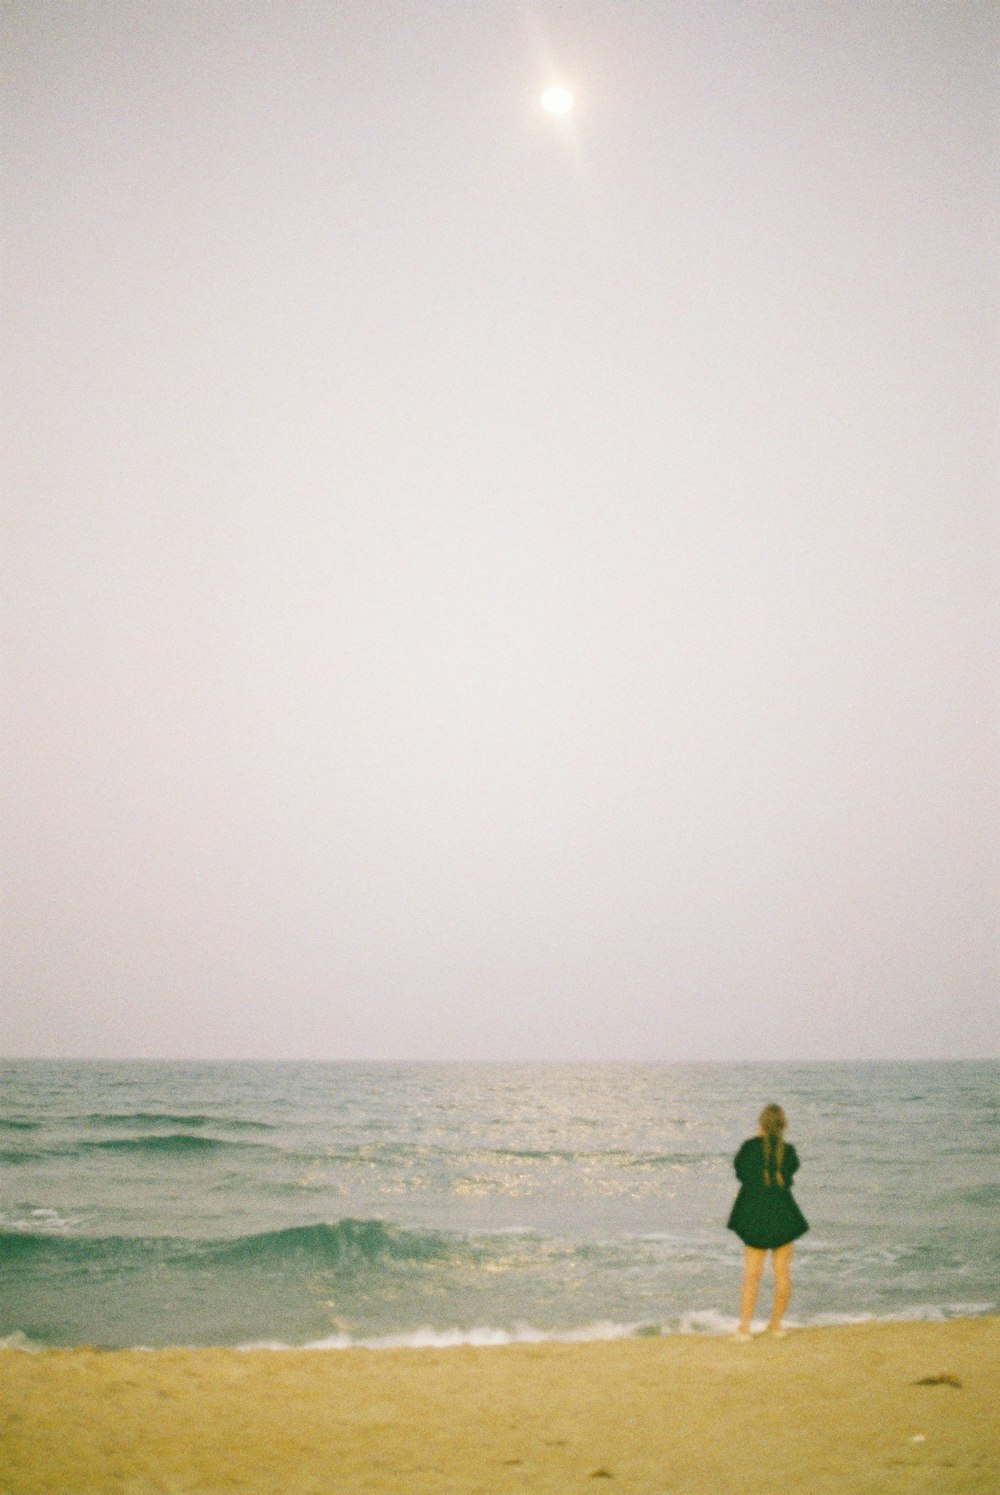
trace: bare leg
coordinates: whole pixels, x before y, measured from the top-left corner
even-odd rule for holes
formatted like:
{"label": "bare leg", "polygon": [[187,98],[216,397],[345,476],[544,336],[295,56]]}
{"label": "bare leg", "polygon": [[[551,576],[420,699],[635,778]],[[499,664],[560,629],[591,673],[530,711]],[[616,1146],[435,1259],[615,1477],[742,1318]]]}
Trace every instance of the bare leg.
{"label": "bare leg", "polygon": [[769,1327],[772,1333],[780,1332],[782,1319],[789,1302],[791,1291],[790,1265],[793,1249],[793,1242],[772,1251],[772,1261],[775,1277],[774,1302]]}
{"label": "bare leg", "polygon": [[767,1252],[745,1245],[744,1272],[740,1302],[740,1321],[738,1333],[749,1334],[751,1321],[757,1297],[762,1272]]}

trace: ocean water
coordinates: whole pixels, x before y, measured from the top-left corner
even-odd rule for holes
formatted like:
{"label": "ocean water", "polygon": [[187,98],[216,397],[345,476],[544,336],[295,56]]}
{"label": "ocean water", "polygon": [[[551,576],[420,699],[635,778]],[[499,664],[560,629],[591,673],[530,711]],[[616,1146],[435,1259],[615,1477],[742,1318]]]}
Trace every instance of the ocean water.
{"label": "ocean water", "polygon": [[4,1061],[0,1063],[0,1343],[26,1345],[438,1344],[727,1330],[733,1326],[743,1248],[724,1226],[736,1188],[731,1159],[766,1101],[782,1103],[803,1165],[794,1190],[812,1229],[796,1247],[791,1323],[820,1323],[875,1317],[940,1317],[996,1311],[1000,1302],[1000,1063],[725,1065],[445,1065],[92,1063]]}

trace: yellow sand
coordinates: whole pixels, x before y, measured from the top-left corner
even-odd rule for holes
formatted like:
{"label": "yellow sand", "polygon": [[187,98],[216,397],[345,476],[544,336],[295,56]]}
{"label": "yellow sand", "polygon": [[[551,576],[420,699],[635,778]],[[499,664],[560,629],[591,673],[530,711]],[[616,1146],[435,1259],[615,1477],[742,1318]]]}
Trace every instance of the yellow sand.
{"label": "yellow sand", "polygon": [[[981,1318],[938,1324],[879,1324],[792,1331],[786,1339],[737,1344],[727,1339],[685,1336],[585,1344],[392,1351],[316,1351],[0,1352],[0,1490],[4,1495],[175,1492],[282,1492],[475,1495],[479,1492],[626,1492],[630,1495],[877,1495],[1000,1491],[1000,1318]],[[941,1375],[962,1384],[914,1384]]]}

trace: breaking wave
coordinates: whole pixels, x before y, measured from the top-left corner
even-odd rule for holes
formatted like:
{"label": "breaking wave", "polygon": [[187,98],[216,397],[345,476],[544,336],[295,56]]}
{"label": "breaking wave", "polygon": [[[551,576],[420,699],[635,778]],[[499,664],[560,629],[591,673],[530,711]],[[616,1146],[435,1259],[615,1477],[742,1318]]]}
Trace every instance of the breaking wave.
{"label": "breaking wave", "polygon": [[335,1222],[293,1227],[241,1236],[194,1240],[127,1236],[77,1236],[20,1230],[0,1232],[0,1266],[9,1268],[34,1265],[114,1269],[168,1263],[175,1266],[250,1268],[261,1265],[273,1270],[285,1266],[298,1272],[323,1268],[349,1272],[386,1263],[416,1263],[445,1259],[460,1249],[464,1238],[441,1233],[408,1229],[375,1219],[365,1220],[346,1218]]}
{"label": "breaking wave", "polygon": [[134,1128],[172,1126],[194,1129],[212,1127],[225,1129],[273,1130],[272,1126],[267,1122],[198,1113],[182,1113],[162,1111],[138,1110],[129,1112],[93,1112],[73,1119],[92,1125],[104,1127],[130,1127]]}
{"label": "breaking wave", "polygon": [[443,1233],[406,1229],[376,1219],[364,1220],[345,1218],[336,1222],[293,1227],[206,1244],[200,1249],[215,1260],[240,1265],[293,1263],[320,1267],[351,1268],[367,1265],[375,1266],[385,1261],[410,1262],[437,1260],[452,1254],[459,1238],[447,1236]]}
{"label": "breaking wave", "polygon": [[79,1148],[91,1151],[131,1152],[155,1154],[180,1154],[209,1151],[215,1149],[237,1147],[241,1145],[217,1138],[182,1132],[170,1134],[88,1141],[78,1144]]}

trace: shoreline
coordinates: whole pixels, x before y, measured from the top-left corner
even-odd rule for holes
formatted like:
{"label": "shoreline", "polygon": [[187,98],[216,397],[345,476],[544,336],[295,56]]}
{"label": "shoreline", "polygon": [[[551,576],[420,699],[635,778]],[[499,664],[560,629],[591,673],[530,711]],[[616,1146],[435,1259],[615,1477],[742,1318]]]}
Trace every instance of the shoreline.
{"label": "shoreline", "polygon": [[95,1350],[6,1348],[0,1351],[0,1493],[8,1495],[116,1495],[341,1492],[345,1495],[504,1495],[515,1490],[564,1495],[606,1487],[642,1495],[771,1495],[778,1489],[809,1491],[811,1495],[885,1495],[920,1490],[946,1495],[1000,1489],[1000,1439],[994,1421],[1000,1398],[1000,1317],[987,1315],[941,1321],[886,1321],[791,1329],[783,1340],[762,1335],[743,1345],[720,1335],[682,1333],[562,1342],[551,1340],[424,1348]]}
{"label": "shoreline", "polygon": [[[288,1352],[345,1352],[360,1350],[384,1353],[413,1350],[500,1349],[517,1346],[584,1345],[636,1340],[681,1339],[716,1340],[731,1338],[738,1326],[737,1314],[705,1309],[683,1314],[678,1322],[647,1320],[596,1320],[569,1328],[539,1328],[525,1321],[512,1328],[493,1327],[485,1323],[441,1329],[426,1325],[413,1329],[374,1334],[339,1332],[300,1342],[265,1337],[242,1341],[105,1343],[89,1340],[62,1343],[33,1340],[20,1329],[0,1336],[0,1355],[7,1351],[38,1354],[81,1350],[104,1354],[223,1351],[242,1354]],[[919,1305],[893,1313],[819,1314],[812,1318],[798,1320],[792,1312],[783,1320],[788,1336],[805,1332],[883,1324],[942,1324],[1000,1316],[1000,1310],[993,1302],[947,1305]],[[767,1313],[758,1313],[752,1324],[752,1338],[766,1334]]]}

